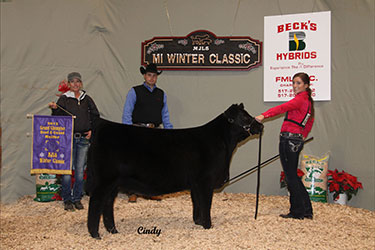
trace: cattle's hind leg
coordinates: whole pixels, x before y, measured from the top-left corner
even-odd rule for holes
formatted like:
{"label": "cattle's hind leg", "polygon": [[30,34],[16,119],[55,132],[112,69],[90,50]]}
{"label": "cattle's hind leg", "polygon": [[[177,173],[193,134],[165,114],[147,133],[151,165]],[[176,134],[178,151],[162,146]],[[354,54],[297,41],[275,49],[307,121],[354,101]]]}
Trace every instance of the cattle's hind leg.
{"label": "cattle's hind leg", "polygon": [[113,188],[113,189],[108,196],[105,202],[103,210],[103,220],[105,227],[106,228],[108,232],[113,234],[118,233],[118,232],[115,226],[113,209],[114,203],[114,201],[116,197],[118,192],[117,188]]}

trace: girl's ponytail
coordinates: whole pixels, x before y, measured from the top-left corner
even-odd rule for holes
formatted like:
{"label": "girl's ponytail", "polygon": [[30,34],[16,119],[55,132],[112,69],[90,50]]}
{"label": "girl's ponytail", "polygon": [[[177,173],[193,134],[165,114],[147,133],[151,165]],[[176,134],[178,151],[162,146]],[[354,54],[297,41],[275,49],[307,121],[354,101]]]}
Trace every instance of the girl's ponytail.
{"label": "girl's ponytail", "polygon": [[301,73],[297,73],[293,76],[293,80],[296,77],[300,77],[304,84],[308,84],[308,86],[306,90],[308,94],[310,103],[311,103],[311,116],[314,117],[314,100],[312,98],[312,92],[310,88],[310,79],[309,75],[303,72],[299,72]]}

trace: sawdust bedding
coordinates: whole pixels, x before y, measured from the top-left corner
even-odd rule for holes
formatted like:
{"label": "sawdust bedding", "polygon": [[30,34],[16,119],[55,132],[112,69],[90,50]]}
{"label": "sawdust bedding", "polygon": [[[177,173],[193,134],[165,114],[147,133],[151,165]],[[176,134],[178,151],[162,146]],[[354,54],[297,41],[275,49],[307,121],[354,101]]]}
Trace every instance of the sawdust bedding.
{"label": "sawdust bedding", "polygon": [[367,210],[334,204],[329,204],[313,202],[314,220],[296,220],[280,218],[278,214],[288,212],[288,196],[260,196],[258,219],[254,220],[255,202],[255,194],[243,194],[215,193],[213,200],[211,213],[213,228],[206,230],[192,222],[192,206],[189,192],[183,192],[163,197],[162,201],[147,200],[139,198],[137,203],[128,203],[126,195],[120,194],[115,203],[115,220],[119,234],[109,234],[105,229],[101,221],[100,226],[101,240],[94,239],[89,236],[86,224],[88,203],[89,199],[86,195],[81,202],[86,206],[84,210],[69,212],[64,210],[62,201],[45,203],[35,202],[32,196],[25,196],[16,203],[4,205],[0,205],[1,212],[0,249],[188,249],[368,249],[375,249],[375,212]]}

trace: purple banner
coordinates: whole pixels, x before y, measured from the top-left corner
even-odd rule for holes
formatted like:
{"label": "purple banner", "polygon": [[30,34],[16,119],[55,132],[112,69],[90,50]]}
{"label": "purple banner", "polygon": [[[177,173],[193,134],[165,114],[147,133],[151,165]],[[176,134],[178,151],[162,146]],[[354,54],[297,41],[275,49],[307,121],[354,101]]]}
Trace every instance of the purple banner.
{"label": "purple banner", "polygon": [[31,174],[45,173],[52,174],[72,174],[72,164],[71,160],[72,156],[72,152],[73,118],[70,116],[49,116],[33,115],[33,139],[31,157],[32,157]]}

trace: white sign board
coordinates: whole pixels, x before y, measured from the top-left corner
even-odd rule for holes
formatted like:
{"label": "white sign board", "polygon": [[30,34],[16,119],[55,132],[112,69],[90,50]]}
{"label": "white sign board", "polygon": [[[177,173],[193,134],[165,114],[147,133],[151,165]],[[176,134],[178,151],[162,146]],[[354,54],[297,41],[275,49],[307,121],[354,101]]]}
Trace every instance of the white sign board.
{"label": "white sign board", "polygon": [[327,101],[331,100],[331,11],[319,12],[299,14],[264,17],[264,101],[269,102],[288,101],[294,97],[292,85],[292,78],[295,73],[304,72],[310,76],[310,87],[312,91],[312,96],[315,101]]}

